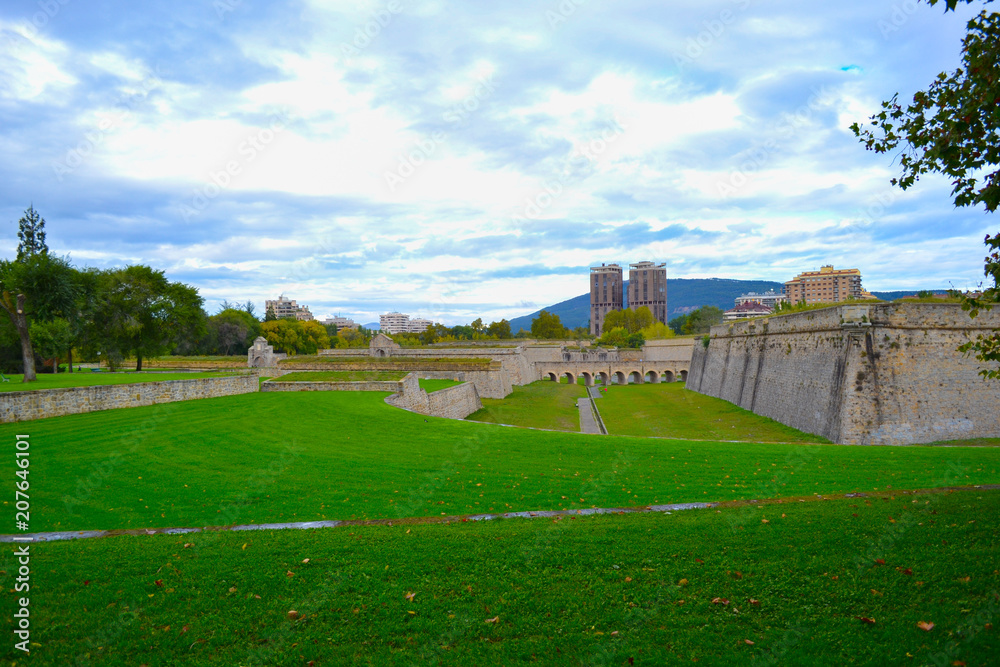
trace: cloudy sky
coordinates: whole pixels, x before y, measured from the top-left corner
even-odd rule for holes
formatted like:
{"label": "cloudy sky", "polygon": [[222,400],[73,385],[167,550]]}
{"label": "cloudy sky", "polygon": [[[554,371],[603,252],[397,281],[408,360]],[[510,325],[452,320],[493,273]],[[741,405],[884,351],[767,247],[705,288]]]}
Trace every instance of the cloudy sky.
{"label": "cloudy sky", "polygon": [[282,293],[310,306],[318,317],[340,313],[367,322],[392,309],[453,324],[518,316],[587,291],[588,266],[602,262],[665,261],[671,278],[717,277],[782,281],[826,263],[861,269],[867,290],[974,286],[982,280],[983,237],[996,226],[983,211],[952,208],[947,181],[929,177],[904,194],[887,183],[899,170],[889,156],[867,153],[848,129],[898,90],[907,99],[941,71],[955,69],[969,8],[952,15],[913,0],[844,0],[834,3],[787,0],[581,0],[521,1],[143,0],[5,0],[0,10],[0,256],[15,253],[17,220],[31,202],[45,216],[50,247],[82,266],[152,265],[199,289],[212,312],[222,299],[263,302]]}

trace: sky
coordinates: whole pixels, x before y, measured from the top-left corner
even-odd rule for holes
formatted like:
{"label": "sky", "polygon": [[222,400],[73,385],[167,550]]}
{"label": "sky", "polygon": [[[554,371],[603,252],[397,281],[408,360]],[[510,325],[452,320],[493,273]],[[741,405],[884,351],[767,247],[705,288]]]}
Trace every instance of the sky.
{"label": "sky", "polygon": [[865,151],[848,126],[865,120],[896,92],[907,101],[939,72],[958,68],[965,23],[977,5],[952,13],[911,0],[843,0],[834,4],[793,0],[601,0],[413,1],[229,0],[116,2],[101,0],[4,0],[0,13],[0,257],[15,255],[17,221],[31,204],[45,217],[49,248],[82,266],[109,268],[142,262],[198,289],[211,313],[225,300],[257,303],[284,293],[322,318],[339,314],[369,323],[391,309],[452,325],[517,317],[588,291],[588,267],[605,262],[664,261],[669,277],[783,280],[825,264],[860,269],[867,290],[976,287],[983,279],[984,238],[996,225],[981,209],[954,209],[947,180],[929,175],[905,193],[889,185],[900,168],[893,156]]}

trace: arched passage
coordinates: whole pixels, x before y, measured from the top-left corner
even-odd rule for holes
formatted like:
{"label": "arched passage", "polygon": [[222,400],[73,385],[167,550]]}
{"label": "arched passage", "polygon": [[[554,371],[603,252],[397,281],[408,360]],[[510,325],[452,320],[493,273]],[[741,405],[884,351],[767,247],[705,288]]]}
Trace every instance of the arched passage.
{"label": "arched passage", "polygon": [[553,372],[548,372],[547,375],[548,379],[553,382],[558,382],[558,378],[557,374]]}
{"label": "arched passage", "polygon": [[642,374],[638,371],[631,371],[628,376],[628,383],[633,384],[643,384]]}
{"label": "arched passage", "polygon": [[613,373],[613,380],[615,384],[623,385],[626,384],[626,377],[624,373],[620,371]]}
{"label": "arched passage", "polygon": [[644,382],[656,384],[660,382],[660,377],[658,372],[651,370],[645,374],[644,378]]}
{"label": "arched passage", "polygon": [[610,377],[608,373],[602,371],[598,373],[599,378],[602,385],[607,386],[610,382]]}
{"label": "arched passage", "polygon": [[679,370],[680,377],[680,381],[685,382],[686,382],[688,374],[688,370],[681,370],[680,372]]}
{"label": "arched passage", "polygon": [[560,383],[564,377],[569,385],[576,384],[576,378],[574,374],[570,372],[565,372],[560,378]]}
{"label": "arched passage", "polygon": [[585,386],[589,387],[594,386],[594,377],[591,373],[587,372],[581,372],[581,376],[584,380]]}
{"label": "arched passage", "polygon": [[673,372],[669,370],[665,370],[662,374],[662,381],[664,382],[671,383],[675,381],[675,376]]}

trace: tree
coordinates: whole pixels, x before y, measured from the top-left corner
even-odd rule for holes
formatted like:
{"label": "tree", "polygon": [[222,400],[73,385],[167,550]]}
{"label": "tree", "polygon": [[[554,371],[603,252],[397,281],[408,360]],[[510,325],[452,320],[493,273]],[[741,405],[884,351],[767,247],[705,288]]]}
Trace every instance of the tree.
{"label": "tree", "polygon": [[615,310],[606,314],[603,325],[605,330],[618,327],[622,327],[629,333],[635,333],[643,329],[652,325],[655,319],[650,309],[645,306],[635,309],[629,308],[622,310]]}
{"label": "tree", "polygon": [[136,371],[142,370],[142,358],[166,353],[181,340],[198,335],[203,324],[203,300],[194,288],[180,283],[168,281],[163,272],[143,265],[133,265],[125,268],[102,272],[93,325],[98,328],[94,335],[99,341],[98,346],[108,355],[109,363],[113,364],[127,354],[134,354],[137,360]]}
{"label": "tree", "polygon": [[[684,316],[680,325],[682,334],[697,334],[708,333],[711,327],[722,322],[723,312],[720,308],[712,306],[704,306]],[[671,326],[674,327],[674,323],[681,318],[675,318],[675,320],[671,320]]]}
{"label": "tree", "polygon": [[566,334],[563,326],[558,315],[552,314],[545,310],[542,310],[537,317],[532,320],[531,327],[531,335],[538,339],[553,339],[564,338]]}
{"label": "tree", "polygon": [[242,306],[242,310],[252,317],[256,320],[255,305],[252,300],[247,300]]}
{"label": "tree", "polygon": [[492,322],[487,329],[488,335],[493,336],[500,340],[509,339],[513,337],[509,320],[503,319],[498,322]]}
{"label": "tree", "polygon": [[[951,73],[940,73],[925,91],[919,91],[905,108],[898,103],[898,93],[883,103],[881,111],[870,118],[871,129],[854,123],[851,128],[868,150],[884,154],[901,147],[899,155],[902,174],[889,182],[906,191],[926,173],[940,173],[952,179],[952,198],[956,207],[981,205],[990,213],[995,212],[1000,202],[1000,117],[997,111],[1000,93],[1000,13],[984,10],[968,22],[966,35],[962,43],[962,66]],[[974,318],[980,310],[990,310],[1000,299],[998,284],[1000,277],[1000,234],[984,237],[988,253],[984,262],[984,274],[994,282],[979,295],[963,295],[962,307]],[[973,354],[981,361],[1000,362],[1000,331],[981,336],[958,349]],[[946,11],[954,11],[960,1],[971,5],[974,0],[944,0]],[[980,371],[985,377],[1000,377],[1000,368]],[[927,0],[929,5],[935,5],[940,0]]]}
{"label": "tree", "polygon": [[478,318],[472,322],[470,326],[476,333],[480,333],[484,331],[485,326],[481,318]]}
{"label": "tree", "polygon": [[252,341],[259,335],[261,325],[254,317],[242,309],[229,308],[213,316],[209,317],[207,325],[211,332],[215,350],[219,355],[232,355],[234,350],[239,353],[243,353],[252,345]]}
{"label": "tree", "polygon": [[66,259],[53,256],[46,253],[39,252],[25,255],[21,261],[0,260],[0,307],[6,312],[18,335],[22,351],[24,382],[34,381],[36,377],[34,355],[30,329],[30,321],[47,321],[57,317],[65,317],[72,313],[77,292],[76,272]]}
{"label": "tree", "polygon": [[44,359],[49,358],[53,359],[53,372],[58,374],[59,358],[60,353],[67,350],[71,347],[73,339],[73,331],[69,321],[60,317],[51,320],[32,322],[29,327],[32,343]]}
{"label": "tree", "polygon": [[31,204],[19,221],[17,261],[21,261],[35,254],[47,254],[48,248],[45,242],[45,233],[44,228],[45,222]]}
{"label": "tree", "polygon": [[272,306],[268,306],[266,310],[264,321],[267,322],[278,320],[276,314]]}

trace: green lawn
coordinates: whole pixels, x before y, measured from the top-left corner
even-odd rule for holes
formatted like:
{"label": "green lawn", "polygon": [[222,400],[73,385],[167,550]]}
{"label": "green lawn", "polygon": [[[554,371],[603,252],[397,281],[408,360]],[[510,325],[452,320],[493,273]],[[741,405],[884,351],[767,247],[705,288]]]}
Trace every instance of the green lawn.
{"label": "green lawn", "polygon": [[463,382],[443,379],[420,379],[419,384],[420,388],[429,393],[461,384]]}
{"label": "green lawn", "polygon": [[400,381],[408,373],[399,371],[300,371],[282,375],[274,381],[320,381],[343,382],[386,381]]}
{"label": "green lawn", "polygon": [[578,398],[587,396],[586,389],[581,386],[568,386],[565,380],[559,383],[544,380],[521,386],[514,386],[511,394],[503,399],[481,399],[484,408],[468,416],[468,420],[482,422],[514,425],[517,426],[580,432],[579,411],[576,404]]}
{"label": "green lawn", "polygon": [[72,387],[119,384],[217,377],[230,376],[232,372],[183,372],[179,373],[161,372],[123,372],[111,373],[102,371],[97,373],[85,372],[50,374],[38,374],[36,382],[22,383],[22,375],[11,375],[9,383],[0,383],[0,392],[13,391],[28,391]]}
{"label": "green lawn", "polygon": [[[172,403],[0,425],[0,442],[13,443],[17,434],[30,435],[31,531],[218,525],[328,519],[414,517],[491,511],[633,506],[658,503],[797,496],[825,493],[1000,483],[1000,448],[885,447],[707,442],[608,436],[596,437],[433,418],[393,408],[383,402],[386,392],[269,392]],[[4,503],[13,511],[13,493]]]}
{"label": "green lawn", "polygon": [[[569,519],[356,527],[309,531],[273,531],[117,538],[31,545],[31,656],[13,650],[11,614],[7,614],[8,638],[0,650],[6,664],[27,665],[471,665],[669,665],[695,662],[712,665],[995,665],[1000,646],[995,626],[1000,620],[1000,549],[992,517],[1000,516],[1000,493],[995,491],[926,496],[843,500],[657,514]],[[1,585],[12,589],[17,566],[11,549],[3,549]]]}
{"label": "green lawn", "polygon": [[686,390],[684,383],[662,383],[654,384],[610,385],[597,402],[598,409],[610,434],[680,438],[699,438],[717,440],[735,440],[759,442],[829,442],[822,437],[802,432],[765,417],[760,416],[723,400]]}

